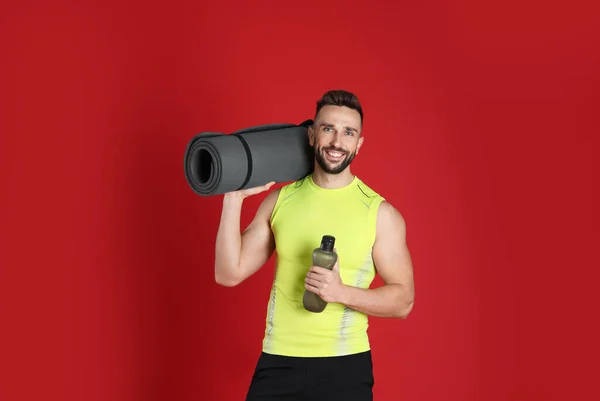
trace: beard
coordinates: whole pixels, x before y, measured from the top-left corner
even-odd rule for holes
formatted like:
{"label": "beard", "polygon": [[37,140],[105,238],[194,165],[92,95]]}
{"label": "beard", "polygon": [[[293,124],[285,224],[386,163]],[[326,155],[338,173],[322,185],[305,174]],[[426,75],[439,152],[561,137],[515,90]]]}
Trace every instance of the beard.
{"label": "beard", "polygon": [[[354,158],[357,152],[350,153],[344,150],[332,147],[319,148],[314,144],[313,149],[316,161],[324,172],[328,174],[338,174],[342,172],[350,165]],[[332,163],[327,160],[325,154],[326,151],[333,151],[341,153],[346,156],[340,161],[336,163]]]}

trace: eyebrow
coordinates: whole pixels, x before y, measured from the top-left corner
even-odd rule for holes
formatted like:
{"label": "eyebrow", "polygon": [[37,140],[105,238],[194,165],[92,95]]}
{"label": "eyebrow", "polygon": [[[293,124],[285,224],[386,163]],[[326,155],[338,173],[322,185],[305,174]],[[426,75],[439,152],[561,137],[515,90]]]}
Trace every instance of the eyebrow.
{"label": "eyebrow", "polygon": [[[322,123],[321,122],[320,127],[327,127],[334,128],[334,124],[326,123]],[[351,131],[358,133],[358,130],[354,128],[349,126],[345,126],[344,128]]]}

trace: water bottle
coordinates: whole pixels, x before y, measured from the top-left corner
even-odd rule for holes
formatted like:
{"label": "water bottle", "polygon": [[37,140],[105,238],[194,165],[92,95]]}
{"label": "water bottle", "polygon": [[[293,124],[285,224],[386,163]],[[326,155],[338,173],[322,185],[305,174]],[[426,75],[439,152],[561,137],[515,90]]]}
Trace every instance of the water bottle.
{"label": "water bottle", "polygon": [[[338,257],[337,253],[334,251],[335,237],[328,235],[324,235],[322,238],[320,247],[313,250],[312,257],[313,266],[319,266],[331,270],[337,261]],[[322,312],[328,304],[320,296],[305,289],[303,297],[303,305],[305,309],[311,312],[318,313]]]}

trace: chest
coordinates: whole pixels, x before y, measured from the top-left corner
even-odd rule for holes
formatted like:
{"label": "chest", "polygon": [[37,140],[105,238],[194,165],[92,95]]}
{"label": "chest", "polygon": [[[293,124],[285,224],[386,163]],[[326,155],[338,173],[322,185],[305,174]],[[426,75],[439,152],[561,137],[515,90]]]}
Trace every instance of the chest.
{"label": "chest", "polygon": [[369,260],[375,237],[374,217],[369,206],[357,199],[351,199],[339,202],[326,202],[319,199],[294,199],[294,204],[282,205],[273,224],[273,230],[279,259],[288,262],[298,263],[305,266],[311,263],[312,251],[320,246],[321,240],[324,235],[331,235],[336,238],[335,247],[345,269],[363,268],[365,260]]}

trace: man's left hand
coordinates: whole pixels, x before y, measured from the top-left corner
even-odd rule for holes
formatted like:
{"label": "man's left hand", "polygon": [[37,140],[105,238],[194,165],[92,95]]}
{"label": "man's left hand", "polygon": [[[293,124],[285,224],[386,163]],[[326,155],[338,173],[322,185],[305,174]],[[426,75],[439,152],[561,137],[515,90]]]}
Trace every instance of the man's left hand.
{"label": "man's left hand", "polygon": [[317,266],[311,266],[305,278],[305,289],[318,295],[327,303],[337,303],[341,302],[345,286],[342,281],[339,270],[339,258],[331,270]]}

